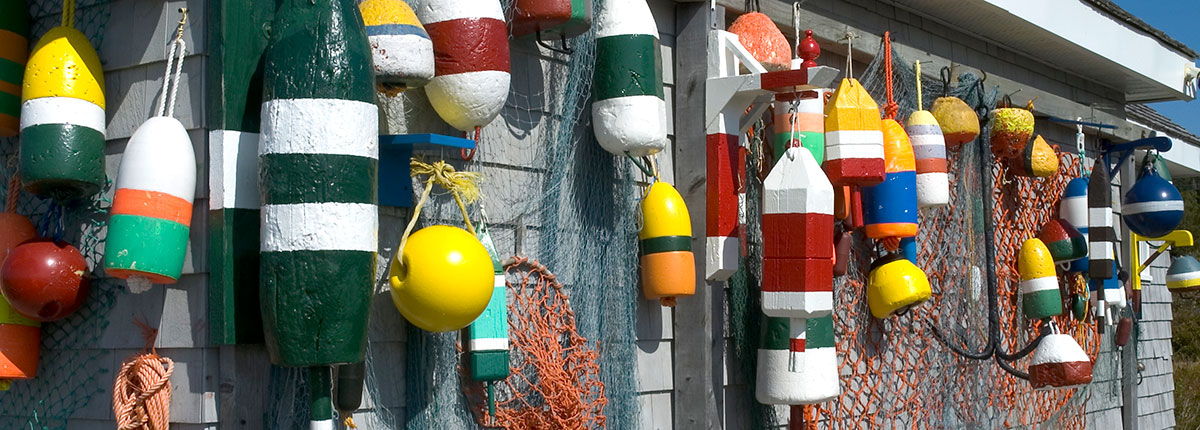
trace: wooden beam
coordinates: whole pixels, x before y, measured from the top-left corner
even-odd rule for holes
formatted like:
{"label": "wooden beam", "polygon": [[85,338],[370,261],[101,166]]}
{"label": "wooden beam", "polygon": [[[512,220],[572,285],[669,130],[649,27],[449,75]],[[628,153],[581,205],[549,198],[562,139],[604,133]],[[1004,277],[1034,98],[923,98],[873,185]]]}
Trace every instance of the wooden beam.
{"label": "wooden beam", "polygon": [[705,98],[708,33],[710,29],[710,4],[704,3],[680,3],[676,5],[675,84],[674,99],[675,143],[674,160],[676,184],[683,195],[691,216],[697,285],[696,295],[680,299],[674,310],[675,339],[673,353],[674,373],[673,388],[674,429],[682,430],[721,429],[715,390],[722,380],[714,377],[720,367],[714,361],[714,332],[723,313],[713,305],[721,301],[723,283],[709,283],[705,282],[706,204],[706,161]]}

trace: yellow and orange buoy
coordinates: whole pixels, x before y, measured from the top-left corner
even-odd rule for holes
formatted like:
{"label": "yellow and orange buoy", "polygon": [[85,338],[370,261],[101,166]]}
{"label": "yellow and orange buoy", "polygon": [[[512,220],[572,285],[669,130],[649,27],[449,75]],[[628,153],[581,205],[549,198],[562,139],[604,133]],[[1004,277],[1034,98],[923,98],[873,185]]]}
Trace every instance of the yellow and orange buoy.
{"label": "yellow and orange buoy", "polygon": [[948,149],[958,149],[965,143],[972,141],[980,134],[980,128],[978,114],[962,100],[956,97],[947,96],[936,99],[930,110],[937,122],[945,139],[945,143]]}
{"label": "yellow and orange buoy", "polygon": [[1019,158],[1022,151],[1034,132],[1034,118],[1030,109],[1011,107],[1003,107],[992,111],[990,134],[991,151],[997,156],[1013,159]]}
{"label": "yellow and orange buoy", "polygon": [[1057,173],[1059,166],[1058,155],[1056,151],[1043,139],[1041,135],[1037,135],[1033,140],[1029,141],[1021,152],[1019,159],[1015,160],[1012,166],[1016,174],[1023,176],[1040,177],[1049,177]]}
{"label": "yellow and orange buoy", "polygon": [[644,296],[650,300],[660,300],[664,306],[674,306],[677,297],[694,295],[695,288],[695,264],[691,244],[691,226],[688,210],[681,196],[672,185],[660,181],[654,183],[642,201],[643,228],[639,233],[641,253],[641,272]]}

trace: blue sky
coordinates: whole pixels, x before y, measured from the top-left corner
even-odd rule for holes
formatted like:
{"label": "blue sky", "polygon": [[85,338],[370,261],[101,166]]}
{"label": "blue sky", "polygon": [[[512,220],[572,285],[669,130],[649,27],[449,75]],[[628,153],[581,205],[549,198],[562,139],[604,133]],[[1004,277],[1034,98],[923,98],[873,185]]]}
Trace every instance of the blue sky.
{"label": "blue sky", "polygon": [[[1196,0],[1113,0],[1121,7],[1195,50],[1200,51],[1200,29],[1195,24],[1200,16],[1200,9],[1196,9]],[[1200,99],[1189,102],[1175,101],[1149,104],[1155,109],[1195,134],[1200,135]]]}

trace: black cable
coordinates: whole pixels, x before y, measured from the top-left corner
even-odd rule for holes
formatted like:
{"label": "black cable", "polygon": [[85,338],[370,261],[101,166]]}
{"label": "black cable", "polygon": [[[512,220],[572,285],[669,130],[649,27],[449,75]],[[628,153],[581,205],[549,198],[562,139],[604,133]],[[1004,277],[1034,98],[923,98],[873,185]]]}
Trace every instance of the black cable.
{"label": "black cable", "polygon": [[995,361],[1001,368],[1013,376],[1025,380],[1030,380],[1029,374],[1021,371],[1013,367],[1006,361],[1002,360],[997,357]]}

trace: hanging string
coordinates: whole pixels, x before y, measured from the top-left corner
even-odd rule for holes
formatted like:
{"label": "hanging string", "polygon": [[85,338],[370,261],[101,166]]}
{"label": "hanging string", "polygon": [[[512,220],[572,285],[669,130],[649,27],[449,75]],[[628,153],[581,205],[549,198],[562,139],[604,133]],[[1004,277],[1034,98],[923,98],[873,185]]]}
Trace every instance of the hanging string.
{"label": "hanging string", "polygon": [[800,14],[801,10],[800,5],[801,1],[798,0],[793,3],[792,14],[792,21],[794,32],[794,39],[795,43],[794,48],[794,58],[800,58],[800,45],[801,41],[800,32]]}
{"label": "hanging string", "polygon": [[14,173],[10,180],[5,212],[10,213],[16,213],[17,209],[20,189],[20,177],[19,173]]}
{"label": "hanging string", "polygon": [[[476,126],[474,130],[474,135],[475,147],[471,148],[469,152],[464,148],[460,149],[460,157],[465,161],[472,161],[476,154],[477,148],[479,147],[481,135],[481,126]],[[468,135],[465,132],[464,135]]]}
{"label": "hanging string", "polygon": [[[178,9],[182,15],[177,28],[175,38],[170,44],[166,59],[167,63],[164,71],[162,95],[159,101],[157,116],[172,117],[181,73],[182,64],[185,56],[186,45],[183,39],[184,26],[187,20],[187,8]],[[172,64],[175,68],[172,74]]]}
{"label": "hanging string", "polygon": [[75,4],[75,0],[64,0],[61,21],[61,26],[66,27],[74,27]]}
{"label": "hanging string", "polygon": [[885,118],[890,119],[895,119],[898,112],[898,105],[894,99],[893,92],[894,76],[893,78],[892,52],[890,40],[890,31],[884,33],[883,43],[884,47],[885,79],[885,89],[887,101],[884,108],[885,112]]}
{"label": "hanging string", "polygon": [[852,42],[854,38],[859,37],[848,31],[842,39],[846,41],[847,46],[846,71],[845,77],[851,79],[854,77],[853,66],[853,49]]}
{"label": "hanging string", "polygon": [[916,77],[915,81],[916,87],[916,93],[918,105],[918,110],[924,110],[922,89],[921,66],[921,61],[914,61],[914,73]]}
{"label": "hanging string", "polygon": [[465,205],[478,200],[480,196],[480,191],[476,182],[479,178],[480,174],[476,172],[463,172],[455,171],[454,167],[441,160],[431,164],[426,164],[414,158],[410,162],[411,177],[428,176],[425,188],[418,202],[413,210],[413,214],[404,232],[399,246],[396,251],[397,255],[401,255],[408,239],[419,218],[421,211],[429,196],[435,183],[451,192],[460,210],[467,229],[472,235],[476,235],[476,231],[470,221]]}

